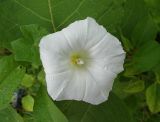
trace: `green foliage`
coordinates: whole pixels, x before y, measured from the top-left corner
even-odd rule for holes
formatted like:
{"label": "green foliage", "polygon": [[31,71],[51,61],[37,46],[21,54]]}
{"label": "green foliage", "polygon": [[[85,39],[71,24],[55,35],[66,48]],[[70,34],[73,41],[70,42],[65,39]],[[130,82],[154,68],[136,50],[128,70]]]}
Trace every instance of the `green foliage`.
{"label": "green foliage", "polygon": [[160,2],[159,0],[145,0],[145,1],[147,4],[150,10],[152,16],[155,21],[159,26],[160,23],[160,10],[159,6]]}
{"label": "green foliage", "polygon": [[[133,122],[160,122],[160,117],[158,113],[160,111],[160,84],[160,39],[157,35],[160,31],[160,0],[0,0],[0,70],[0,121],[11,122],[61,122],[65,121],[78,122]],[[121,41],[125,51],[127,52],[125,63],[125,71],[119,75],[114,84],[113,89],[109,97],[109,100],[102,104],[97,106],[94,106],[83,102],[71,101],[63,101],[54,103],[49,97],[45,88],[45,75],[40,60],[38,44],[41,38],[47,34],[60,30],[76,20],[83,19],[89,16],[95,18],[97,22],[104,26],[109,32],[113,34]],[[16,101],[19,106],[14,108],[8,104],[14,101],[11,99],[13,95],[18,89],[22,89],[26,92],[19,98],[20,104]]]}
{"label": "green foliage", "polygon": [[21,28],[20,28],[24,38],[18,39],[12,42],[11,45],[12,43],[13,52],[15,55],[15,60],[18,61],[27,61],[33,64],[33,66],[38,67],[40,64],[39,52],[39,48],[38,46],[39,42],[43,35],[44,36],[48,32],[44,29],[36,25],[27,25],[25,26],[21,26]]}
{"label": "green foliage", "polygon": [[35,120],[33,121],[38,122],[45,122],[43,121],[48,122],[65,122],[69,121],[67,119],[60,111],[49,97],[45,88],[43,87],[45,86],[41,86],[41,87],[37,96],[35,100],[35,103],[33,115]]}
{"label": "green foliage", "polygon": [[22,106],[25,111],[27,111],[32,112],[33,110],[34,102],[34,98],[30,95],[28,95],[22,98]]}
{"label": "green foliage", "polygon": [[[74,101],[69,101],[61,102],[57,103],[58,105],[68,118],[70,122],[106,122],[104,121],[111,122],[133,122],[133,121],[127,108],[123,101],[118,98],[115,94],[111,93],[110,94],[109,99],[108,101],[101,104],[97,106],[92,105],[90,104]],[[78,106],[78,110],[77,108]]]}
{"label": "green foliage", "polygon": [[24,122],[22,117],[10,106],[9,106],[4,109],[0,110],[0,121],[3,122]]}
{"label": "green foliage", "polygon": [[154,115],[146,122],[159,122],[160,118],[160,116],[158,115]]}
{"label": "green foliage", "polygon": [[22,79],[24,75],[24,70],[22,68],[18,67],[16,68],[9,74],[8,75],[3,81],[0,85],[0,109],[1,109],[9,104],[11,100],[12,96],[14,92],[17,88],[20,83],[20,82]]}
{"label": "green foliage", "polygon": [[43,70],[41,70],[38,75],[38,80],[43,84],[45,84],[45,74]]}
{"label": "green foliage", "polygon": [[21,85],[25,87],[31,87],[33,85],[34,81],[34,80],[33,76],[26,74],[25,74],[24,78],[22,80]]}
{"label": "green foliage", "polygon": [[[148,11],[146,6],[145,5],[143,0],[127,0],[124,6],[124,16],[122,24],[122,28],[124,35],[130,39],[131,39],[134,29],[136,26],[142,19],[147,17],[148,15]],[[134,40],[131,40],[133,44],[135,43]]]}
{"label": "green foliage", "polygon": [[138,74],[142,72],[148,71],[155,67],[160,61],[160,55],[159,57],[160,51],[160,47],[158,43],[153,41],[154,42],[146,43],[138,49],[137,50],[133,56],[132,55],[132,59],[130,63],[126,65],[127,69],[126,70],[126,75],[131,75]]}
{"label": "green foliage", "polygon": [[[36,24],[40,25],[47,28],[49,30],[53,30],[53,27],[57,29],[58,30],[64,27],[70,23],[78,19],[83,19],[89,16],[96,18],[101,24],[105,25],[108,29],[115,30],[116,24],[120,24],[123,13],[122,12],[123,10],[121,5],[123,1],[124,0],[100,0],[102,1],[96,0],[93,1],[89,0],[74,0],[70,1],[66,0],[61,1],[57,0],[31,0],[27,1],[23,0],[2,0],[0,3],[0,13],[4,13],[0,15],[0,20],[1,24],[0,31],[1,35],[0,36],[1,40],[0,42],[6,47],[10,47],[10,43],[9,42],[19,37],[20,34],[19,29],[21,25]],[[51,19],[51,16],[53,16],[53,19]],[[9,11],[12,10],[12,12]],[[61,7],[64,6],[66,7]],[[51,7],[51,12],[50,10]],[[54,18],[54,23],[53,21]]]}
{"label": "green foliage", "polygon": [[122,27],[122,29],[125,35],[131,40],[131,44],[132,44],[134,48],[132,51],[130,62],[126,65],[127,67],[126,71],[126,75],[132,75],[147,71],[151,70],[160,60],[159,53],[160,55],[160,48],[159,44],[154,41],[158,30],[157,31],[158,26],[155,24],[153,20],[148,13],[148,9],[144,3],[143,0],[128,0],[126,3],[125,10],[125,14],[128,15],[126,19],[125,17],[124,23]]}
{"label": "green foliage", "polygon": [[160,112],[160,84],[154,83],[156,84],[151,84],[153,85],[149,86],[149,88],[147,88],[146,95],[147,103],[149,108],[151,112],[155,113]]}
{"label": "green foliage", "polygon": [[4,80],[7,75],[8,77],[8,75],[16,66],[16,64],[14,60],[13,61],[13,56],[6,56],[0,59],[0,83]]}
{"label": "green foliage", "polygon": [[144,85],[144,81],[142,80],[139,80],[135,81],[130,81],[127,86],[124,90],[125,92],[129,93],[133,93],[142,92],[140,91],[144,90],[145,86]]}

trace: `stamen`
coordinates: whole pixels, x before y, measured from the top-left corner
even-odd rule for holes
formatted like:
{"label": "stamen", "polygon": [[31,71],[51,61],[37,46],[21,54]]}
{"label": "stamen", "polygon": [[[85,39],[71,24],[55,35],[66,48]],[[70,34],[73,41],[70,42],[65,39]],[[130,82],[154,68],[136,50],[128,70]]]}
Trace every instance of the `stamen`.
{"label": "stamen", "polygon": [[75,54],[71,56],[71,63],[76,66],[80,66],[84,65],[85,62],[84,61],[82,57],[78,54]]}
{"label": "stamen", "polygon": [[76,63],[79,65],[83,65],[84,63],[84,62],[81,58],[77,58],[79,59],[76,59]]}

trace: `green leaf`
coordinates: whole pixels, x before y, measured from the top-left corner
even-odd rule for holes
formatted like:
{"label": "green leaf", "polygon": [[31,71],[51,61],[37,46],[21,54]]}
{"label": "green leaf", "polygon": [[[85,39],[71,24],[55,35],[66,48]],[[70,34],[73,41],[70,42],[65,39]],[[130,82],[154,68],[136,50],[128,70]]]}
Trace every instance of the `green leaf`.
{"label": "green leaf", "polygon": [[155,73],[156,78],[156,82],[160,84],[160,62],[153,68],[153,72]]}
{"label": "green leaf", "polygon": [[24,38],[19,39],[14,41],[10,44],[12,44],[13,51],[15,55],[15,60],[20,61],[26,61],[31,63],[36,67],[38,67],[40,64],[39,49],[38,45],[41,38],[46,34],[47,34],[47,31],[43,28],[40,27],[36,25],[27,25],[25,26],[21,26],[21,31],[23,35]]}
{"label": "green leaf", "polygon": [[25,74],[25,75],[21,83],[21,85],[27,87],[31,87],[33,85],[34,81],[34,79],[32,75]]}
{"label": "green leaf", "polygon": [[133,49],[133,47],[131,43],[128,39],[124,37],[122,33],[119,35],[121,36],[121,40],[125,50],[128,52]]}
{"label": "green leaf", "polygon": [[128,83],[128,81],[131,79],[122,78],[122,80],[117,78],[118,79],[115,79],[112,90],[113,94],[114,93],[119,97],[122,99],[126,98],[129,94],[130,96],[130,94],[125,92],[124,89],[127,87]]}
{"label": "green leaf", "polygon": [[132,55],[131,60],[129,64],[127,66],[126,64],[126,68],[125,75],[127,76],[141,73],[142,72],[149,71],[155,67],[160,61],[160,55],[159,57],[160,51],[160,47],[158,43],[154,41],[153,42],[149,42],[145,44],[142,46],[140,47],[142,48],[137,49],[133,56]]}
{"label": "green leaf", "polygon": [[154,66],[158,64],[159,61],[160,63],[160,58],[159,56],[160,52],[160,48],[159,44],[153,41],[154,42],[147,43],[139,49],[137,51],[134,55],[133,58],[133,62],[135,62],[138,69],[136,70],[143,71],[143,70],[146,71],[152,69]]}
{"label": "green leaf", "polygon": [[145,2],[146,2],[148,6],[150,11],[153,18],[157,24],[160,24],[160,6],[159,8],[160,1],[158,0],[145,0]]}
{"label": "green leaf", "polygon": [[131,40],[133,46],[137,48],[137,47],[139,48],[146,43],[153,41],[155,39],[158,28],[149,14],[149,13],[148,9],[143,0],[129,0],[125,3],[124,12],[125,10],[124,15],[122,26],[122,32],[123,32],[125,37],[126,37],[130,40]]}
{"label": "green leaf", "polygon": [[150,16],[149,17],[147,16],[140,20],[139,21],[134,28],[131,36],[132,40],[132,44],[136,47],[141,48],[141,46],[142,46],[146,43],[151,42],[152,44],[153,40],[155,40],[158,29],[157,25],[154,22]]}
{"label": "green leaf", "polygon": [[122,26],[122,30],[125,36],[129,38],[130,40],[133,31],[135,27],[135,26],[141,19],[146,17],[147,15],[148,17],[148,10],[146,6],[145,5],[143,0],[127,0],[125,4],[124,5],[124,16]]}
{"label": "green leaf", "polygon": [[45,74],[44,70],[41,70],[38,75],[38,80],[43,84],[45,84]]}
{"label": "green leaf", "polygon": [[58,102],[59,107],[65,114],[68,118],[70,122],[132,122],[132,117],[131,117],[129,112],[126,106],[123,101],[118,98],[115,94],[111,93],[109,97],[108,101],[105,102],[99,105],[93,105],[82,102],[74,101],[72,101]]}
{"label": "green leaf", "polygon": [[16,89],[20,83],[24,75],[24,70],[18,67],[18,68],[15,69],[9,74],[8,75],[3,81],[0,85],[0,109],[4,108],[4,107],[10,103],[13,93]]}
{"label": "green leaf", "polygon": [[155,113],[160,112],[160,85],[156,83],[153,84],[147,88],[146,92],[146,96],[147,104],[149,108],[149,110],[153,113]]}
{"label": "green leaf", "polygon": [[138,81],[131,80],[128,84],[128,85],[124,90],[125,92],[130,93],[137,93],[143,91],[145,87],[144,85],[144,81],[142,80],[136,80]]}
{"label": "green leaf", "polygon": [[[70,0],[72,1],[64,0],[61,1],[57,0],[28,0],[30,1],[22,0],[2,0],[0,3],[0,13],[4,13],[0,15],[0,21],[1,25],[0,30],[0,38],[2,41],[3,45],[9,48],[10,47],[9,42],[14,39],[15,39],[20,36],[19,28],[21,25],[36,24],[37,24],[46,28],[52,32],[53,28],[56,28],[56,30],[60,30],[65,27],[69,24],[76,20],[81,19],[83,19],[89,16],[96,18],[96,19],[99,23],[104,25],[107,29],[112,31],[113,32],[114,32],[117,26],[121,23],[121,19],[123,15],[123,10],[122,5],[124,0],[100,0],[102,1],[96,0],[93,1],[89,0]],[[12,12],[9,11],[12,10]]]}
{"label": "green leaf", "polygon": [[26,95],[28,96],[24,96],[22,99],[22,106],[25,111],[27,111],[32,112],[33,110],[34,102],[34,98],[30,95]]}
{"label": "green leaf", "polygon": [[131,40],[132,46],[136,48],[136,49],[139,48],[145,44],[154,40],[155,40],[156,35],[158,30],[158,26],[155,23],[152,18],[149,14],[148,8],[146,6],[143,0],[128,0],[125,4],[125,13],[124,20],[122,24],[122,31],[126,37],[130,40]]}
{"label": "green leaf", "polygon": [[10,106],[9,106],[4,109],[0,110],[0,122],[24,122],[22,117]]}
{"label": "green leaf", "polygon": [[66,118],[56,106],[53,102],[49,97],[47,93],[47,90],[42,86],[36,98],[35,99],[35,103],[33,115],[35,120],[34,122],[67,122],[67,119]]}
{"label": "green leaf", "polygon": [[141,73],[142,72],[148,71],[150,70],[157,65],[160,60],[159,53],[160,53],[160,49],[159,44],[154,41],[157,33],[158,29],[157,25],[155,24],[151,16],[150,15],[149,11],[143,0],[127,0],[124,7],[124,15],[125,15],[123,19],[122,28],[121,27],[124,36],[128,39],[133,47],[132,51],[131,49],[130,51],[127,58],[128,58],[128,62],[126,65],[125,77],[126,76],[130,76]]}
{"label": "green leaf", "polygon": [[6,76],[8,76],[8,75],[17,65],[13,59],[13,56],[4,56],[6,57],[2,57],[0,60],[0,83],[3,81]]}
{"label": "green leaf", "polygon": [[[129,110],[132,114],[132,115],[136,113],[137,115],[137,110],[141,107],[140,104],[142,100],[141,101],[142,97],[139,97],[138,95],[138,97],[134,94],[133,94],[129,96],[124,99],[125,103],[126,103]],[[143,99],[143,101],[144,101],[144,100]]]}

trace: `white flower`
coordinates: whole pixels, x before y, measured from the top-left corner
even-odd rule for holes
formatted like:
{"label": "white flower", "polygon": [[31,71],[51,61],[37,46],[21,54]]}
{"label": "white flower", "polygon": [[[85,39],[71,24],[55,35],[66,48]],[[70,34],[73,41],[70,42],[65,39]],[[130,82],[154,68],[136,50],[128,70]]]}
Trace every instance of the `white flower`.
{"label": "white flower", "polygon": [[112,88],[113,83],[118,73],[119,73],[123,70],[123,66],[125,55],[125,53],[122,48],[121,44],[118,39],[106,31],[104,27],[97,24],[93,18],[88,17],[87,19],[74,22],[67,27],[60,31],[46,36],[41,39],[40,45],[40,54],[42,62],[46,75],[47,89],[50,96],[55,100],[80,100],[85,101],[92,104],[99,104],[103,102],[108,99],[109,92]]}

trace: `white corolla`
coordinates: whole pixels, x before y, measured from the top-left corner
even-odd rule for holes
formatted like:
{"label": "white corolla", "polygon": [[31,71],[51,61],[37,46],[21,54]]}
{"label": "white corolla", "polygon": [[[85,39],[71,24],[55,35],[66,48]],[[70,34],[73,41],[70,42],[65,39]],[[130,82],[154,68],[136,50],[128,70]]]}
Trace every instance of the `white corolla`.
{"label": "white corolla", "polygon": [[49,94],[53,100],[81,100],[93,104],[99,104],[107,100],[113,84],[115,78],[116,78],[117,74],[123,71],[123,65],[125,57],[125,53],[119,40],[111,34],[107,32],[105,28],[97,23],[93,18],[88,17],[84,20],[75,21],[67,27],[60,31],[46,36],[42,38],[39,45],[40,49],[40,55],[45,72],[46,76],[47,89]]}

